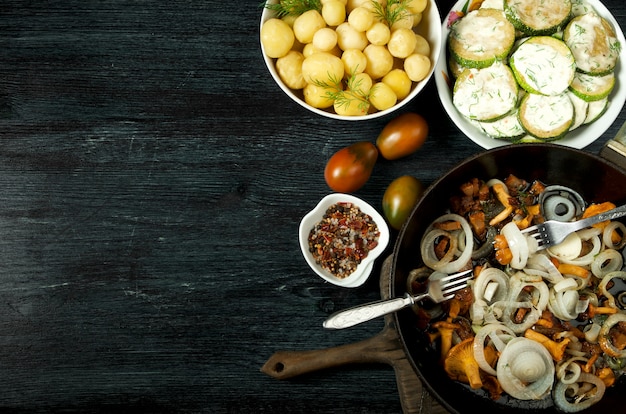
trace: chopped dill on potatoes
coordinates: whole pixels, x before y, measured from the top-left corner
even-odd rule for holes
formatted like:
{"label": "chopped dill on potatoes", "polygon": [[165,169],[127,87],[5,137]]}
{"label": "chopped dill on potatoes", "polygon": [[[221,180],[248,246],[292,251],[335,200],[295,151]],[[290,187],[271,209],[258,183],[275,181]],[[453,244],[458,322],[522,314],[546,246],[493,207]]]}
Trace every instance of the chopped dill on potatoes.
{"label": "chopped dill on potatoes", "polygon": [[372,1],[374,15],[380,20],[386,22],[389,27],[393,26],[397,22],[409,16],[410,15],[410,11],[408,7],[410,0],[387,0],[386,6],[376,1]]}
{"label": "chopped dill on potatoes", "polygon": [[322,87],[326,89],[326,98],[335,102],[335,106],[341,108],[347,108],[356,103],[356,107],[362,112],[366,113],[370,106],[369,99],[369,93],[364,93],[361,88],[362,79],[357,77],[357,73],[353,73],[347,78],[346,83],[347,88],[344,90],[342,86],[342,81],[331,76],[329,79],[330,83],[317,81],[313,82],[318,86]]}

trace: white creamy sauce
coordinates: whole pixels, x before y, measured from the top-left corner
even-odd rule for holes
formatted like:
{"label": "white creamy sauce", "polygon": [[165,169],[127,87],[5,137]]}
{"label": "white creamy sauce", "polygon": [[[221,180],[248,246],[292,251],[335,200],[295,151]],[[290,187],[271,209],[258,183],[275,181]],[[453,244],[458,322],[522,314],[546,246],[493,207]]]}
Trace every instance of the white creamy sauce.
{"label": "white creamy sauce", "polygon": [[475,11],[465,17],[457,26],[455,30],[459,38],[463,40],[466,50],[474,54],[479,56],[487,53],[492,54],[494,50],[501,48],[503,40],[506,36],[505,27],[506,23],[490,16],[478,16]]}
{"label": "white creamy sauce", "polygon": [[616,37],[611,35],[605,31],[602,22],[601,17],[594,13],[587,13],[576,18],[574,22],[567,27],[567,45],[571,49],[577,65],[583,72],[594,72],[608,70],[614,67],[617,61],[619,53],[619,43]]}
{"label": "white creamy sauce", "polygon": [[572,14],[573,16],[577,16],[581,15],[594,11],[593,7],[585,0],[573,0],[572,3]]}
{"label": "white creamy sauce", "polygon": [[530,42],[526,42],[519,47],[513,54],[514,63],[519,73],[530,87],[539,92],[546,95],[557,95],[562,93],[567,89],[571,82],[575,73],[575,67],[572,55],[564,55],[553,48],[545,45]]}
{"label": "white creamy sauce", "polygon": [[567,94],[571,101],[573,105],[574,109],[574,122],[570,127],[570,131],[575,129],[582,125],[585,121],[587,116],[589,104],[588,102],[583,100],[568,90]]}
{"label": "white creamy sauce", "polygon": [[496,63],[488,68],[480,69],[471,69],[471,73],[470,77],[456,87],[453,99],[453,103],[464,116],[474,119],[481,120],[490,120],[505,115],[515,107],[517,103],[517,93],[515,81],[509,68],[500,63]]}
{"label": "white creamy sauce", "polygon": [[544,131],[551,131],[571,122],[574,116],[574,107],[572,102],[566,94],[551,96],[546,96],[533,94],[529,94],[526,103],[526,107],[525,118],[537,129]]}
{"label": "white creamy sauce", "polygon": [[480,125],[484,132],[488,135],[495,138],[511,138],[518,137],[524,134],[525,132],[519,121],[517,110],[515,112],[500,119],[493,122],[481,122]]}
{"label": "white creamy sauce", "polygon": [[567,0],[545,0],[537,2],[530,2],[523,0],[509,0],[508,6],[515,10],[522,20],[535,29],[549,29],[559,24],[569,14],[571,2]]}
{"label": "white creamy sauce", "polygon": [[608,104],[608,99],[604,97],[604,99],[596,101],[589,102],[587,116],[585,120],[586,124],[594,121],[603,113],[606,108]]}
{"label": "white creamy sauce", "polygon": [[484,0],[480,7],[481,8],[489,8],[493,9],[504,10],[504,0]]}
{"label": "white creamy sauce", "polygon": [[612,71],[610,74],[602,76],[594,76],[581,73],[576,74],[572,83],[573,87],[583,92],[593,92],[599,90],[605,90],[610,87],[615,81],[615,75]]}

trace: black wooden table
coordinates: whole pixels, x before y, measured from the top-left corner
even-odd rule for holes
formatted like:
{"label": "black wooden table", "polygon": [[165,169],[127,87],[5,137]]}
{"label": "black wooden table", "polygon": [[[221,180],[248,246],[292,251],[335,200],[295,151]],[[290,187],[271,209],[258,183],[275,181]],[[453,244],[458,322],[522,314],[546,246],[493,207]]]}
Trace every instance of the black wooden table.
{"label": "black wooden table", "polygon": [[[324,283],[309,270],[300,253],[296,234],[300,218],[329,191],[323,179],[323,167],[332,153],[358,140],[374,140],[391,116],[358,123],[331,120],[312,114],[290,101],[278,88],[264,66],[259,46],[260,2],[77,0],[37,2],[4,0],[0,10],[0,411],[59,412],[115,411],[253,413],[269,412],[398,413],[401,409],[392,369],[385,365],[347,366],[280,382],[259,372],[264,361],[278,349],[319,349],[362,340],[382,330],[378,320],[344,331],[325,331],[320,324],[333,311],[380,297],[376,274],[360,289],[343,289]],[[370,181],[356,194],[378,207],[387,184],[399,175],[412,174],[428,185],[461,160],[483,150],[459,132],[442,110],[432,81],[421,96],[405,108],[425,115],[430,124],[430,137],[420,152],[399,161],[378,163]],[[605,135],[584,150],[596,153],[626,119],[624,110]],[[626,29],[626,7],[621,0],[605,0],[617,20]],[[453,1],[438,1],[440,10],[448,11]]]}

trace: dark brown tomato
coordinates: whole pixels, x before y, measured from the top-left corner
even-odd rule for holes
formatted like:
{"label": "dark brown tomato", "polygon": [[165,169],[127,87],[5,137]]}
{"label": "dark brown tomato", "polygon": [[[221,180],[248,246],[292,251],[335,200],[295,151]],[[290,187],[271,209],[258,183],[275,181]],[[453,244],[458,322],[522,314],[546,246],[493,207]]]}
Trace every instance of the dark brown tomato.
{"label": "dark brown tomato", "polygon": [[358,190],[367,182],[370,177],[378,156],[378,151],[375,145],[370,142],[357,142],[336,152],[328,161],[324,171],[324,175],[326,182],[331,189],[337,192],[350,193]]}
{"label": "dark brown tomato", "polygon": [[421,182],[413,176],[406,175],[397,178],[388,186],[384,194],[382,204],[384,214],[390,226],[398,231],[405,222],[413,209],[423,194],[423,186]]}
{"label": "dark brown tomato", "polygon": [[429,130],[427,122],[421,115],[414,113],[405,113],[390,121],[383,129],[377,138],[376,144],[382,157],[388,160],[395,160],[409,155],[417,151],[427,139]]}

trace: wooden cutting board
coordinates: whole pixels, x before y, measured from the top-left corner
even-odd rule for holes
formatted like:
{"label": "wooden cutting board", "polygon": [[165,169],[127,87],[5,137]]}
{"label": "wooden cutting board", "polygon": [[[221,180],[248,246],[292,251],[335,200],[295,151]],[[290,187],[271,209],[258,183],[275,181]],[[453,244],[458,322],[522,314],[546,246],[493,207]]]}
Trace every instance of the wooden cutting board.
{"label": "wooden cutting board", "polygon": [[[435,401],[423,385],[412,367],[402,346],[393,315],[386,315],[384,329],[373,337],[356,343],[318,350],[300,351],[279,351],[273,354],[266,362],[260,370],[266,374],[278,379],[285,379],[322,369],[357,363],[384,363],[392,366],[395,373],[399,396],[404,414],[445,414],[449,412]],[[391,256],[385,260],[382,266],[380,280],[381,298],[386,299],[390,297],[391,275]]]}

